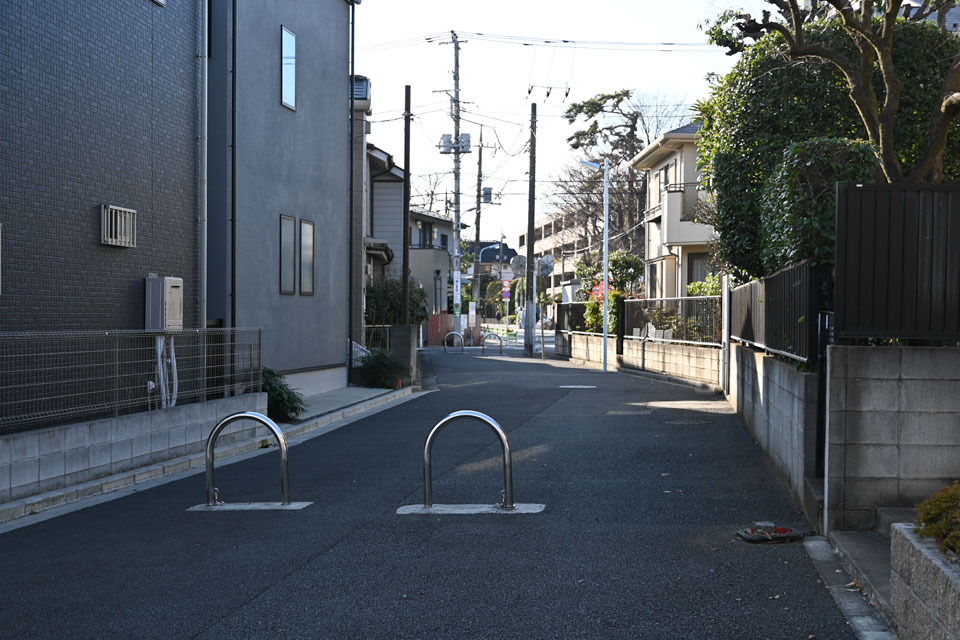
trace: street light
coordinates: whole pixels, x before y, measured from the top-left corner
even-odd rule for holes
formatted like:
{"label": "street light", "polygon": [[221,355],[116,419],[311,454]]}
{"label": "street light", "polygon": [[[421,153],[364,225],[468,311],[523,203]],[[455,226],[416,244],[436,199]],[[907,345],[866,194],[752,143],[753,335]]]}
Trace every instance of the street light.
{"label": "street light", "polygon": [[[607,349],[608,327],[608,229],[609,205],[608,186],[609,180],[608,163],[608,159],[604,158],[603,164],[604,180],[604,193],[603,197],[604,207],[603,234],[604,232],[603,247],[603,308],[602,312],[603,316],[603,371],[607,372]],[[580,162],[595,169],[601,169],[599,164],[585,160],[581,160]]]}

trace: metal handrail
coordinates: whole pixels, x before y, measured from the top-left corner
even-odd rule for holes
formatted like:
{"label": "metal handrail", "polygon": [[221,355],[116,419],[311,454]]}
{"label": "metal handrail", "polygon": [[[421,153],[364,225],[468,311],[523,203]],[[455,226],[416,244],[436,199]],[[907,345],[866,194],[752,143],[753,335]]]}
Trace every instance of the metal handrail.
{"label": "metal handrail", "polygon": [[274,421],[263,415],[255,412],[246,411],[232,414],[219,421],[211,432],[206,444],[206,474],[207,506],[216,506],[223,503],[219,501],[218,497],[219,490],[214,487],[214,452],[216,439],[227,425],[239,420],[252,420],[261,424],[269,429],[276,438],[280,447],[281,457],[281,471],[282,505],[290,505],[290,498],[288,464],[288,447],[283,433]]}
{"label": "metal handrail", "polygon": [[498,339],[499,345],[499,351],[502,355],[503,351],[503,337],[495,333],[487,333],[482,335],[481,341],[481,345],[482,353],[485,354],[485,342],[487,338],[494,338]]}
{"label": "metal handrail", "polygon": [[462,333],[455,331],[451,331],[444,336],[443,341],[443,345],[444,353],[446,353],[446,340],[452,335],[458,336],[460,339],[461,352],[465,351],[464,350],[464,338]]}
{"label": "metal handrail", "polygon": [[504,509],[514,509],[511,450],[507,436],[501,427],[489,416],[480,412],[469,410],[462,410],[451,413],[437,424],[431,431],[426,440],[424,448],[424,508],[433,508],[432,475],[432,447],[435,439],[442,428],[454,420],[461,418],[469,418],[477,420],[489,426],[497,433],[503,449],[504,471],[504,485],[503,502],[499,506]]}

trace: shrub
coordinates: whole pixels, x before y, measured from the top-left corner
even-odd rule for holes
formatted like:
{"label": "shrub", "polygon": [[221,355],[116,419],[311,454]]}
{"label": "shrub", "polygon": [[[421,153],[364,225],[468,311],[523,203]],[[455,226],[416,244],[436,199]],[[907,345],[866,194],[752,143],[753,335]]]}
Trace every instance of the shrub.
{"label": "shrub", "polygon": [[721,294],[721,284],[719,276],[712,273],[708,273],[703,281],[697,281],[686,284],[687,295],[691,296],[713,296]]}
{"label": "shrub", "polygon": [[[366,318],[367,324],[378,325],[388,325],[402,323],[401,313],[402,309],[402,282],[399,278],[381,277],[373,277],[368,280],[366,287]],[[426,304],[426,293],[424,289],[411,281],[408,288],[408,308],[410,324],[421,324],[427,321],[429,315]]]}
{"label": "shrub", "polygon": [[306,411],[303,395],[289,386],[283,375],[272,369],[264,367],[262,375],[263,379],[263,389],[268,395],[268,417],[276,422],[290,422],[296,419]]}
{"label": "shrub", "polygon": [[935,538],[942,552],[951,551],[955,554],[960,554],[960,483],[954,481],[952,485],[945,487],[920,504],[917,509],[917,523],[920,527],[917,532],[922,536]]}
{"label": "shrub", "polygon": [[832,265],[836,242],[835,222],[837,182],[867,182],[877,173],[878,165],[873,147],[868,142],[834,138],[815,138],[803,142],[791,144],[784,152],[781,161],[769,177],[761,201],[761,214],[764,242],[762,259],[767,273],[773,273],[808,259],[814,263]]}
{"label": "shrub", "polygon": [[395,388],[403,368],[401,363],[391,351],[375,349],[361,359],[360,368],[367,386],[374,387]]}

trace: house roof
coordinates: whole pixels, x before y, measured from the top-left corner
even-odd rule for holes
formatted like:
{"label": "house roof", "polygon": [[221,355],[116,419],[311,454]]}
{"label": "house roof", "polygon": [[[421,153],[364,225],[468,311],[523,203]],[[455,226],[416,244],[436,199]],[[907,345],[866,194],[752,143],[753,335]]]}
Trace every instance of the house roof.
{"label": "house roof", "polygon": [[667,155],[678,149],[685,143],[694,142],[701,123],[692,123],[672,130],[665,133],[630,160],[628,164],[631,168],[639,170],[649,170]]}
{"label": "house roof", "polygon": [[370,165],[371,175],[373,179],[386,180],[402,180],[404,176],[404,169],[395,163],[392,155],[370,143],[367,143],[367,155]]}
{"label": "house roof", "polygon": [[[443,214],[426,210],[420,207],[411,206],[410,211],[411,219],[431,220],[432,221],[441,222],[449,224],[452,229],[453,226],[453,222],[452,218]],[[469,226],[461,221],[460,229],[468,228]]]}

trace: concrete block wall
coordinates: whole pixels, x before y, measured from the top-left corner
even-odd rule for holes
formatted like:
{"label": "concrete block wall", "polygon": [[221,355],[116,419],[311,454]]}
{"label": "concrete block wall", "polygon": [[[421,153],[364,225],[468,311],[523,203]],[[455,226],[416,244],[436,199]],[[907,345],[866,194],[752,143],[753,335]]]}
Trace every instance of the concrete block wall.
{"label": "concrete block wall", "polygon": [[720,382],[721,349],[691,345],[664,343],[625,339],[623,352],[619,360],[621,366],[672,376],[716,384]]}
{"label": "concrete block wall", "polygon": [[[218,420],[237,411],[256,411],[266,414],[266,393],[256,393],[199,403],[183,405],[167,409],[101,419],[0,436],[0,504],[22,499],[203,451],[207,438]],[[266,429],[248,421],[240,421],[229,426],[217,440],[224,444],[256,438],[271,437]]]}
{"label": "concrete block wall", "polygon": [[839,529],[869,529],[874,527],[876,507],[913,507],[938,489],[960,478],[960,349],[941,347],[865,347],[831,346],[829,352],[829,463],[828,510],[831,527]]}
{"label": "concrete block wall", "polygon": [[[817,374],[801,372],[792,365],[744,346],[731,344],[729,401],[742,418],[756,441],[785,480],[796,499],[805,505],[806,479],[814,475],[816,470]],[[805,515],[816,524],[819,515],[812,510]]]}
{"label": "concrete block wall", "polygon": [[[720,349],[690,345],[624,340],[624,354],[618,356],[616,352],[616,338],[608,337],[607,354],[608,364],[719,385],[720,376],[721,354]],[[555,355],[593,363],[603,363],[603,336],[576,333],[556,332],[555,343]]]}

